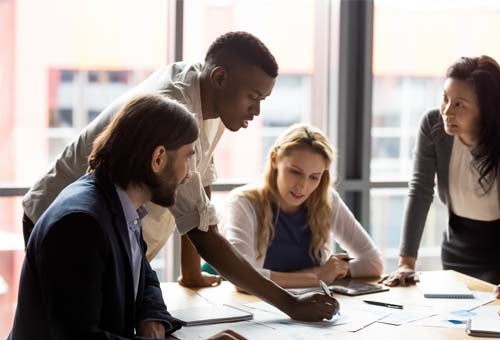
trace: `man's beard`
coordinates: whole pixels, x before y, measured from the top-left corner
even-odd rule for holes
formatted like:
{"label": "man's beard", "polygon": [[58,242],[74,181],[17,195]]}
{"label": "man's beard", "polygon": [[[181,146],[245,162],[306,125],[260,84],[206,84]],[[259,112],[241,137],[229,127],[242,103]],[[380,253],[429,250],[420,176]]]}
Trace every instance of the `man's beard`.
{"label": "man's beard", "polygon": [[175,175],[175,172],[172,165],[175,162],[169,162],[164,171],[159,175],[157,175],[155,181],[156,183],[149,188],[151,192],[151,202],[159,205],[165,207],[169,207],[174,205],[175,201],[176,191],[179,184]]}

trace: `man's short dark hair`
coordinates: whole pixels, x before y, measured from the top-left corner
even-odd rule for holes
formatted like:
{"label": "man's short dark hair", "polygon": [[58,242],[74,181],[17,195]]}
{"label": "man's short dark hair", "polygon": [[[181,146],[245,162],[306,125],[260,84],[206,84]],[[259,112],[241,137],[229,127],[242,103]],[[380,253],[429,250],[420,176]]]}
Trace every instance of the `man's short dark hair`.
{"label": "man's short dark hair", "polygon": [[209,64],[226,66],[225,63],[232,60],[246,64],[257,66],[272,78],[276,78],[278,74],[278,66],[274,57],[261,40],[247,32],[238,31],[236,32],[230,32],[218,37],[210,46],[205,57],[205,62]]}
{"label": "man's short dark hair", "polygon": [[92,151],[89,157],[89,170],[98,177],[102,176],[126,189],[130,183],[153,185],[157,182],[151,167],[151,158],[154,150],[159,146],[163,146],[169,151],[174,151],[187,144],[192,143],[198,138],[198,126],[193,116],[179,103],[156,94],[140,95],[126,103],[110,123],[95,140]]}

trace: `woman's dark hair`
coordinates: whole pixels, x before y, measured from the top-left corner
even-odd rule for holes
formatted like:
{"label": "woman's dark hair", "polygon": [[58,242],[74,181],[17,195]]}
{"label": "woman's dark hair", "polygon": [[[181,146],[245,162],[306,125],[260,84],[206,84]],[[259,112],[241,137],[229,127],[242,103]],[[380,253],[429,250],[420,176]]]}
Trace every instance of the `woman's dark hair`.
{"label": "woman's dark hair", "polygon": [[278,66],[274,57],[261,40],[249,33],[241,31],[227,33],[218,37],[210,46],[206,54],[205,63],[225,65],[229,62],[234,61],[241,63],[258,67],[271,77],[276,78],[278,74]]}
{"label": "woman's dark hair", "polygon": [[89,157],[89,170],[99,177],[103,176],[123,188],[127,188],[129,183],[143,183],[149,185],[153,185],[157,182],[151,168],[151,159],[154,149],[163,145],[168,151],[174,151],[187,144],[194,142],[198,137],[198,126],[192,115],[183,106],[176,102],[155,94],[149,94],[136,97],[125,104],[109,124],[95,140],[92,151]]}
{"label": "woman's dark hair", "polygon": [[500,162],[500,65],[492,58],[485,55],[473,58],[462,57],[448,68],[447,77],[464,81],[472,86],[478,99],[480,115],[480,133],[477,144],[472,151],[475,161],[475,166],[480,173],[479,183],[485,192],[488,192],[491,188],[497,175]]}

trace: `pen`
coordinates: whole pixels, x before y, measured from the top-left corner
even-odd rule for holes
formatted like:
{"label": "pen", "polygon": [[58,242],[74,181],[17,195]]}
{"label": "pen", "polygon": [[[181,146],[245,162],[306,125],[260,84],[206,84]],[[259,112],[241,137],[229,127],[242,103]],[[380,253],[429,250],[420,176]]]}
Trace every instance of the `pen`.
{"label": "pen", "polygon": [[374,305],[386,307],[391,308],[399,309],[403,309],[403,307],[402,305],[386,303],[382,302],[367,300],[363,300],[363,302]]}
{"label": "pen", "polygon": [[319,280],[319,283],[321,288],[326,295],[330,297],[333,297],[333,295],[326,284],[321,280]]}
{"label": "pen", "polygon": [[356,258],[348,257],[347,258],[343,258],[340,260],[347,262],[348,262],[355,259]]}

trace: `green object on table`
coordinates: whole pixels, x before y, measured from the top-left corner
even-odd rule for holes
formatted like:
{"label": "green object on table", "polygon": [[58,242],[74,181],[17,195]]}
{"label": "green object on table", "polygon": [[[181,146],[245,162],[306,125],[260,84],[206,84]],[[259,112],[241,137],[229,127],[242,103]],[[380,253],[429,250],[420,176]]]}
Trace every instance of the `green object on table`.
{"label": "green object on table", "polygon": [[[220,275],[209,263],[205,262],[206,263],[203,263],[201,267],[201,271],[204,272],[214,275]],[[221,279],[225,280],[224,278]]]}

